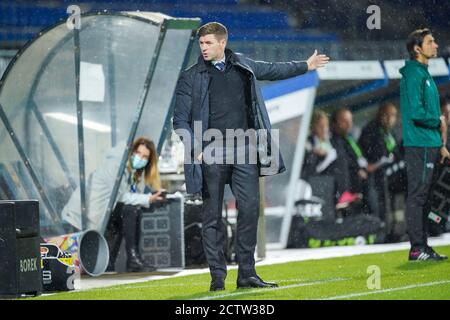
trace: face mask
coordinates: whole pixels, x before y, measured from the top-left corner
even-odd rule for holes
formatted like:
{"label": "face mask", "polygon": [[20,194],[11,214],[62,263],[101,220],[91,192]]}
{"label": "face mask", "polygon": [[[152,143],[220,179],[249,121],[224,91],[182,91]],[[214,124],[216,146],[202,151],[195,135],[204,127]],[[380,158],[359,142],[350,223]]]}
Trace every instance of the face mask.
{"label": "face mask", "polygon": [[132,168],[138,170],[143,168],[147,165],[148,161],[149,160],[143,159],[141,159],[138,155],[134,154],[133,154],[131,158],[131,159]]}

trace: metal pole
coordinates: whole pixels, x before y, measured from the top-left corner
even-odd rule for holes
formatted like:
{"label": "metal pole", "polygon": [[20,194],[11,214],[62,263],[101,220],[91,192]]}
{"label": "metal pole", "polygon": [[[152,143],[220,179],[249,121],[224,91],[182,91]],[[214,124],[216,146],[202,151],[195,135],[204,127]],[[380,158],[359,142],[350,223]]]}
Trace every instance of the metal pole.
{"label": "metal pole", "polygon": [[299,132],[295,151],[290,179],[287,194],[286,207],[281,226],[280,243],[282,249],[287,247],[288,240],[294,207],[296,186],[298,182],[300,175],[305,152],[304,146],[308,135],[309,125],[311,119],[314,106],[314,101],[316,93],[316,88],[314,87],[307,89],[313,91],[309,94],[305,106],[306,104],[305,112],[303,113],[299,122]]}
{"label": "metal pole", "polygon": [[[112,36],[110,31],[108,34],[107,42],[108,46],[107,50],[108,54],[108,83],[110,112],[111,132],[111,143],[112,147],[115,147],[117,143],[117,111],[115,89],[115,61],[113,51],[111,46],[112,40]],[[112,23],[110,20],[110,26]]]}
{"label": "metal pole", "polygon": [[68,180],[71,187],[74,191],[76,188],[76,183],[72,176],[69,168],[65,160],[48,127],[42,115],[34,101],[31,101],[30,106],[48,142],[50,146],[53,151],[56,158]]}
{"label": "metal pole", "polygon": [[[166,139],[166,135],[169,130],[170,127],[171,129],[171,116],[172,118],[175,102],[175,95],[173,95],[167,116],[165,122],[165,126],[164,124],[162,135],[161,133],[160,139],[158,143],[157,149],[158,155],[161,151],[164,143]],[[185,57],[184,59],[180,70],[183,71],[186,67],[189,62],[191,52],[194,40],[195,40],[196,36],[196,30],[193,30],[191,34],[190,40],[187,48],[185,53]]]}
{"label": "metal pole", "polygon": [[81,230],[85,230],[87,225],[86,222],[86,197],[85,174],[85,165],[84,146],[83,111],[83,105],[79,98],[80,92],[80,46],[79,29],[75,28],[73,29],[74,33],[74,45],[75,67],[75,78],[76,100],[77,120],[78,142],[79,168],[80,191],[81,213]]}

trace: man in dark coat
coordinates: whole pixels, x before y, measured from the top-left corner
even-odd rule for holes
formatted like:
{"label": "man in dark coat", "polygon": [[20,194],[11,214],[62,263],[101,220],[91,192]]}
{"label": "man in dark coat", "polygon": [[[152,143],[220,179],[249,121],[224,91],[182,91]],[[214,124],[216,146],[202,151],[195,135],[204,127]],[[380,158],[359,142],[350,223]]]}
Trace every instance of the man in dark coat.
{"label": "man in dark coat", "polygon": [[[401,154],[400,146],[393,130],[397,121],[397,107],[393,104],[389,102],[382,105],[378,110],[376,118],[368,123],[363,129],[358,142],[368,162],[370,201],[372,213],[377,216],[384,222],[386,222],[387,204],[387,196],[385,191],[388,181],[386,176],[389,168],[391,172],[393,167],[399,167],[403,158]],[[400,183],[406,185],[406,179]],[[398,179],[402,176],[397,174]]]}
{"label": "man in dark coat", "polygon": [[[238,210],[236,244],[236,258],[239,266],[237,284],[237,288],[260,287],[272,287],[277,285],[263,281],[256,273],[254,256],[259,212],[259,176],[278,174],[286,170],[278,148],[276,131],[271,131],[271,125],[257,80],[280,80],[300,75],[325,65],[328,61],[328,57],[314,53],[307,61],[301,62],[272,63],[252,60],[226,48],[228,34],[224,26],[213,21],[201,27],[198,31],[198,35],[201,54],[196,64],[181,73],[176,87],[173,126],[185,145],[185,170],[186,188],[188,193],[201,193],[203,198],[202,217],[203,244],[212,279],[210,291],[223,290],[227,271],[223,248],[225,236],[222,221],[222,204],[225,184],[229,184],[235,197]],[[244,143],[235,147],[234,142],[236,136],[240,138],[247,136],[253,143]],[[250,158],[248,162],[237,164],[234,157],[243,155]],[[229,130],[233,131],[236,135],[229,139],[228,134]],[[208,152],[209,145],[213,145],[213,152]],[[221,163],[222,158],[227,158],[226,164]],[[203,141],[209,142],[208,146],[203,146]],[[231,139],[232,147],[227,144]],[[256,153],[256,161],[252,158]]]}
{"label": "man in dark coat", "polygon": [[[343,107],[334,111],[332,115],[332,135],[331,142],[337,153],[337,157],[335,173],[336,179],[340,180],[342,185],[341,190],[350,191],[351,199],[355,199],[355,195],[361,196],[361,195],[365,196],[367,192],[367,177],[368,179],[367,169],[368,163],[362,152],[360,147],[352,136],[353,124],[353,115],[349,109]],[[368,212],[368,205],[364,197],[364,210]],[[347,193],[343,193],[338,201],[338,207],[343,201],[342,197]]]}
{"label": "man in dark coat", "polygon": [[381,105],[375,118],[364,127],[358,142],[369,164],[366,169],[369,173],[368,185],[369,183],[369,201],[371,208],[371,213],[379,217],[385,224],[385,231],[388,239],[395,239],[396,235],[394,234],[396,221],[394,213],[394,196],[399,193],[404,193],[406,190],[406,173],[402,147],[394,132],[394,128],[397,122],[397,107],[389,101]]}

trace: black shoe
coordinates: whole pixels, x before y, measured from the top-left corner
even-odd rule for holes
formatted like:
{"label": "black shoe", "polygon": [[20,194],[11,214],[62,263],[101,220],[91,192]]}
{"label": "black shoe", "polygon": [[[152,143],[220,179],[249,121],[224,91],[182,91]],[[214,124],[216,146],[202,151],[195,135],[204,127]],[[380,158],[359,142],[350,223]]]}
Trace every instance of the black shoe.
{"label": "black shoe", "polygon": [[441,255],[435,252],[433,248],[429,246],[427,246],[425,250],[433,258],[431,259],[438,260],[447,260],[448,258],[447,256],[443,255]]}
{"label": "black shoe", "polygon": [[145,266],[139,255],[135,249],[131,249],[127,251],[127,272],[144,272],[146,267]]}
{"label": "black shoe", "polygon": [[250,276],[252,277],[242,278],[238,278],[237,283],[237,287],[238,289],[245,288],[269,288],[278,287],[278,284],[270,282],[263,281],[259,276]]}
{"label": "black shoe", "polygon": [[215,278],[212,278],[210,287],[210,291],[220,291],[225,290],[225,282],[224,278],[217,277],[213,277]]}
{"label": "black shoe", "polygon": [[415,248],[410,250],[409,255],[409,261],[439,261],[446,260],[448,256],[440,255],[434,251],[431,247],[427,246],[428,247],[420,248]]}

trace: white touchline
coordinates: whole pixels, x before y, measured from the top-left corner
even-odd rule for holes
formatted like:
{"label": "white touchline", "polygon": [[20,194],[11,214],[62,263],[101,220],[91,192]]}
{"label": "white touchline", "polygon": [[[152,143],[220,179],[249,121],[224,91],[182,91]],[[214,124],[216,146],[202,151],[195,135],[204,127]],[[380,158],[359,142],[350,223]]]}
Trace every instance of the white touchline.
{"label": "white touchline", "polygon": [[252,293],[259,293],[275,291],[283,290],[293,288],[307,286],[317,285],[335,282],[342,281],[351,280],[351,278],[333,278],[311,282],[308,282],[283,286],[272,288],[268,288],[249,290],[245,290],[238,292],[234,292],[226,294],[209,296],[203,297],[197,300],[209,300],[225,298],[238,296],[240,295],[244,295]]}
{"label": "white touchline", "polygon": [[[118,290],[135,289],[149,288],[168,287],[188,287],[194,285],[208,285],[210,284],[209,280],[204,282],[197,282],[181,283],[159,284],[153,283],[149,283],[144,285],[134,286],[133,285],[129,286],[122,287],[122,285],[118,285],[121,287],[114,287],[116,286],[110,287],[100,288],[86,289],[89,290],[97,290],[112,291]],[[297,279],[291,279],[277,280],[278,283],[285,282],[298,282],[308,280],[313,280],[311,279],[301,279],[295,278]],[[70,291],[73,292],[75,291]]]}
{"label": "white touchline", "polygon": [[393,288],[363,292],[350,294],[346,295],[337,296],[320,299],[321,300],[335,300],[344,299],[362,296],[390,292],[399,291],[417,288],[424,287],[435,286],[450,283],[450,280],[443,280],[445,281],[432,282],[419,284]]}

